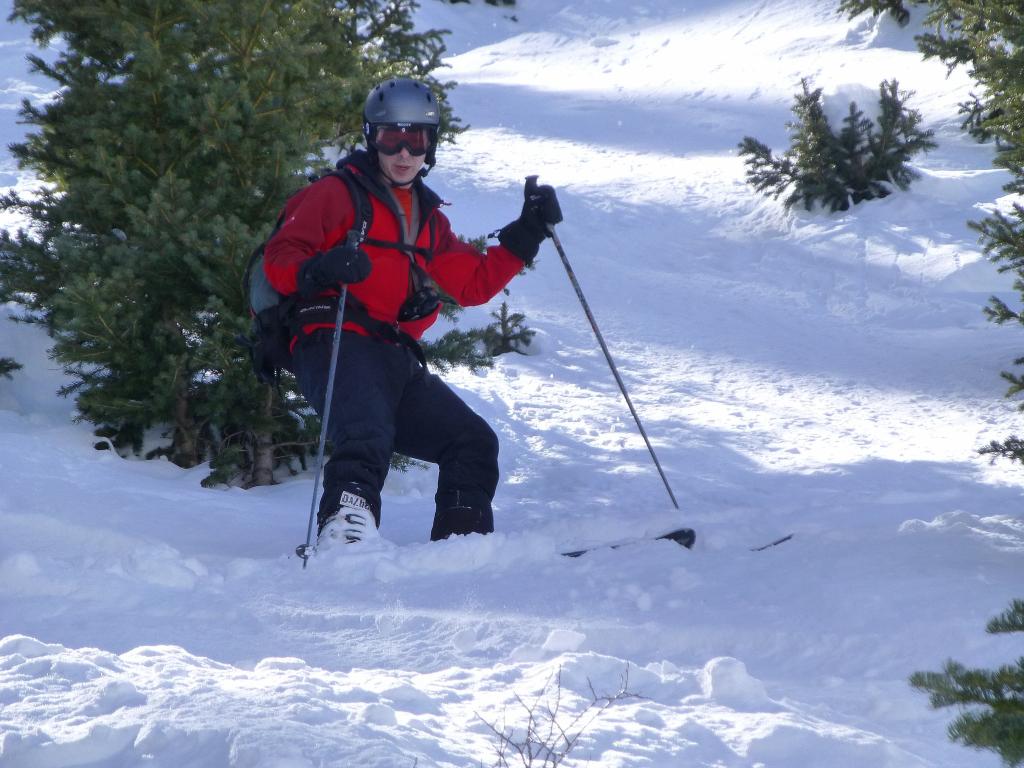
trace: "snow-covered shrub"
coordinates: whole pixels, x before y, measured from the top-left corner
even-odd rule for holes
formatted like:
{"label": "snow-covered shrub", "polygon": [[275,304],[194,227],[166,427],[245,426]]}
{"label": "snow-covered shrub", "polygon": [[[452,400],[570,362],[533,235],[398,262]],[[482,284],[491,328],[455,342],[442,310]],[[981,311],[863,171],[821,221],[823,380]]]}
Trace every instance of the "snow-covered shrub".
{"label": "snow-covered shrub", "polygon": [[788,124],[792,143],[781,157],[775,157],[768,145],[748,136],[739,145],[747,167],[747,180],[756,190],[777,198],[784,195],[787,208],[800,202],[809,211],[817,201],[831,211],[847,210],[850,204],[888,196],[893,188],[906,189],[917,174],[907,164],[914,154],[934,148],[933,132],[920,130],[921,114],[905,105],[912,93],[900,90],[896,80],[882,82],[879,87],[879,99],[876,120],[869,119],[852,100],[838,134],[830,123],[822,103],[822,88],[812,90],[806,77],[802,82],[802,93],[796,95],[793,110],[796,119]]}

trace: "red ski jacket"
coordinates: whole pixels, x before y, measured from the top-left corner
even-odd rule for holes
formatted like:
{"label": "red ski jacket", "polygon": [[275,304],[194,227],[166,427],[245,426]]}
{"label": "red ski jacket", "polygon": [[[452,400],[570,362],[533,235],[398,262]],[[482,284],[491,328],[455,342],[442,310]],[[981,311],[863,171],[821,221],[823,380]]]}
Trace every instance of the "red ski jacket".
{"label": "red ski jacket", "polygon": [[[410,262],[413,258],[443,291],[462,306],[482,305],[491,299],[523,268],[523,261],[502,245],[489,246],[484,254],[454,236],[448,218],[438,209],[443,201],[418,178],[413,188],[418,200],[420,226],[414,245],[433,254],[429,260],[425,254],[365,243],[361,246],[371,260],[372,270],[367,279],[349,286],[349,293],[361,302],[370,317],[394,326],[417,340],[435,322],[439,311],[419,320],[397,323],[398,312],[411,290]],[[355,207],[344,181],[329,175],[299,191],[286,203],[282,225],[265,246],[264,270],[270,284],[281,294],[291,295],[297,292],[297,273],[301,264],[318,252],[324,252],[343,241],[355,222]],[[355,152],[344,163],[367,192],[374,212],[367,239],[387,242],[402,242],[401,219],[392,198],[377,180],[365,152]],[[347,322],[343,328],[367,335],[367,331],[357,324]],[[305,333],[330,325],[313,324],[303,327]],[[322,295],[337,295],[338,291],[325,291]]]}

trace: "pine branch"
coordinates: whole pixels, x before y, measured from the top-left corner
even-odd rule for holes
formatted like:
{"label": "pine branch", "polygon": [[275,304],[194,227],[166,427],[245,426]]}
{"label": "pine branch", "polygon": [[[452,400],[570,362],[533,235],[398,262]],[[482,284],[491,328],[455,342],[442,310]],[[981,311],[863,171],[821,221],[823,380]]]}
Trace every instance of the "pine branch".
{"label": "pine branch", "polygon": [[987,632],[995,634],[999,633],[1020,632],[1024,632],[1024,600],[1016,599],[1011,602],[1010,607],[1002,614],[990,620],[986,628]]}
{"label": "pine branch", "polygon": [[[948,731],[951,739],[972,747],[996,751],[1008,766],[1024,764],[1024,657],[1014,664],[1002,666],[994,670],[970,669],[952,660],[947,661],[942,672],[918,672],[911,676],[910,684],[918,690],[928,693],[931,706],[937,709],[956,705],[962,712],[950,725]],[[1007,611],[989,622],[987,629],[990,633],[1024,631],[1024,600],[1014,600]]]}
{"label": "pine branch", "polygon": [[12,373],[24,367],[11,358],[3,357],[0,360],[0,377],[11,379],[12,377]]}
{"label": "pine branch", "polygon": [[773,198],[778,199],[797,179],[795,167],[788,157],[775,158],[770,147],[748,135],[739,145],[740,155],[745,157],[746,173],[747,181],[756,191],[770,194]]}

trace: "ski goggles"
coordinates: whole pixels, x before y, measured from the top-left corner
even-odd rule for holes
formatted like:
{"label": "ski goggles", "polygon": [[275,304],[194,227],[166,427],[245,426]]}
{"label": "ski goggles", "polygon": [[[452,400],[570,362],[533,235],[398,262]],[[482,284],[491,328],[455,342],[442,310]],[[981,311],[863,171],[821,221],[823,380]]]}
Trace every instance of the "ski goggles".
{"label": "ski goggles", "polygon": [[379,125],[374,128],[373,141],[374,148],[379,152],[389,156],[398,154],[404,146],[412,156],[422,156],[426,154],[432,145],[432,137],[430,129],[415,125],[406,126],[394,125]]}

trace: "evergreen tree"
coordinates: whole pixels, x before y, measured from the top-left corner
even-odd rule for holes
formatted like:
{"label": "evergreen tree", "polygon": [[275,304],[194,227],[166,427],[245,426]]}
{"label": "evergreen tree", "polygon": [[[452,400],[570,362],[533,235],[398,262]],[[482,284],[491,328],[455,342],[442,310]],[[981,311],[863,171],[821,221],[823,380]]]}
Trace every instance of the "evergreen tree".
{"label": "evergreen tree", "polygon": [[[1008,766],[1024,765],[1024,656],[1014,664],[1002,666],[996,670],[969,669],[951,660],[947,662],[942,672],[917,672],[910,679],[911,685],[930,694],[930,703],[935,708],[956,706],[964,710],[949,726],[950,738],[971,747],[995,751]],[[988,633],[1024,632],[1024,600],[1014,600],[1008,610],[988,623]]]}
{"label": "evergreen tree", "polygon": [[890,183],[904,190],[916,175],[907,163],[914,154],[933,148],[932,132],[920,130],[921,114],[905,105],[911,94],[899,91],[897,81],[884,81],[880,86],[880,118],[877,128],[852,101],[838,136],[833,132],[821,103],[821,88],[812,91],[804,78],[801,93],[796,96],[793,111],[796,119],[789,123],[791,146],[782,157],[775,158],[767,146],[751,137],[746,137],[739,146],[747,167],[747,180],[757,190],[777,198],[786,193],[784,204],[789,208],[801,201],[808,211],[817,202],[833,211],[849,209],[851,198],[854,203],[889,195]]}
{"label": "evergreen tree", "polygon": [[536,332],[525,326],[525,317],[523,313],[510,311],[508,303],[503,301],[499,309],[490,315],[496,320],[484,329],[482,339],[489,355],[496,356],[513,352],[525,354],[524,350],[529,346]]}
{"label": "evergreen tree", "polygon": [[249,252],[267,234],[285,197],[303,183],[304,172],[329,144],[352,144],[358,134],[362,101],[373,82],[396,73],[428,78],[444,50],[439,32],[413,32],[413,0],[303,0],[288,5],[244,0],[136,0],[115,4],[81,4],[65,0],[16,0],[12,17],[31,23],[38,43],[62,37],[62,52],[52,66],[33,56],[32,67],[55,81],[61,95],[41,108],[25,103],[22,116],[37,130],[12,149],[22,167],[34,170],[47,186],[36,199],[7,195],[2,206],[20,209],[32,219],[33,229],[0,240],[0,281],[52,332],[55,355],[74,380],[64,393],[75,394],[79,413],[120,445],[139,447],[146,428],[167,424],[170,442],[160,450],[182,467],[212,459],[216,480],[265,485],[279,462],[302,456],[316,435],[291,381],[279,392],[256,383],[233,337],[247,329],[248,317],[240,279]]}
{"label": "evergreen tree", "polygon": [[848,196],[841,174],[839,159],[842,152],[838,137],[833,133],[821,104],[822,89],[811,90],[808,79],[801,80],[802,92],[795,97],[793,112],[796,119],[786,124],[791,136],[791,147],[779,158],[774,157],[768,147],[752,137],[745,137],[740,146],[740,155],[746,155],[747,179],[756,190],[769,193],[776,198],[786,194],[784,201],[787,208],[800,202],[810,211],[816,201],[827,205],[831,211],[845,210],[849,207]]}
{"label": "evergreen tree", "polygon": [[[1005,188],[1008,193],[1019,195],[1024,193],[1024,49],[1019,45],[1024,36],[1024,8],[1017,2],[998,0],[982,3],[971,0],[934,0],[926,21],[935,30],[918,38],[919,47],[926,57],[940,58],[950,70],[964,65],[985,96],[968,103],[969,127],[977,137],[994,139],[998,150],[993,164],[1009,171],[1011,178]],[[1013,288],[1024,302],[1024,207],[1016,203],[1010,213],[1000,212],[971,226],[978,231],[985,251],[1001,272],[1014,274]],[[992,322],[1024,324],[1024,316],[999,297],[992,297],[985,312]],[[1002,442],[993,442],[981,452],[1024,462],[1024,440],[1013,435]],[[1010,383],[1006,397],[1017,397],[1024,389],[1024,378],[1005,371],[1002,376]],[[1024,365],[1023,357],[1013,361],[1015,366]]]}

